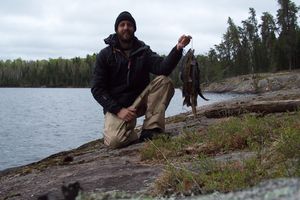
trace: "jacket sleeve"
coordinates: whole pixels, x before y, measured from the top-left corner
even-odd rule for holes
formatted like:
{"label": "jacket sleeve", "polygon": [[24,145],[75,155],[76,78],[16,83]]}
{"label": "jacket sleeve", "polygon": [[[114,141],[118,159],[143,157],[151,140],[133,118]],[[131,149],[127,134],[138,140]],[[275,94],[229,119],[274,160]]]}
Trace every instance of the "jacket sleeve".
{"label": "jacket sleeve", "polygon": [[160,56],[149,48],[148,52],[147,53],[147,57],[146,62],[149,67],[151,73],[158,75],[163,75],[167,76],[171,73],[178,63],[182,56],[182,51],[184,50],[177,50],[175,46],[168,55],[164,58]]}
{"label": "jacket sleeve", "polygon": [[107,111],[116,114],[123,108],[109,95],[108,88],[109,79],[108,81],[109,75],[108,77],[107,62],[106,63],[105,60],[104,52],[102,50],[97,56],[91,84],[92,84],[91,89],[93,96],[99,104],[103,107],[104,111]]}

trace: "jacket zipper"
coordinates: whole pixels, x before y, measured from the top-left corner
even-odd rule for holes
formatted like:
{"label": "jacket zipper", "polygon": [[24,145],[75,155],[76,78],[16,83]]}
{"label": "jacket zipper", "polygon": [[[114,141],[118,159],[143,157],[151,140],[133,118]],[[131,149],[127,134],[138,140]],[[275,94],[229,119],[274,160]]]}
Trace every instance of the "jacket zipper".
{"label": "jacket zipper", "polygon": [[127,85],[129,85],[130,80],[129,82],[130,78],[130,71],[131,65],[131,61],[129,58],[128,62],[128,66],[127,64],[128,69],[127,76]]}
{"label": "jacket zipper", "polygon": [[127,85],[129,85],[130,79],[130,73],[131,65],[131,61],[130,57],[125,54],[125,53],[120,50],[116,48],[113,49],[116,51],[117,51],[125,57],[128,61],[128,65],[127,66],[128,70],[127,75]]}

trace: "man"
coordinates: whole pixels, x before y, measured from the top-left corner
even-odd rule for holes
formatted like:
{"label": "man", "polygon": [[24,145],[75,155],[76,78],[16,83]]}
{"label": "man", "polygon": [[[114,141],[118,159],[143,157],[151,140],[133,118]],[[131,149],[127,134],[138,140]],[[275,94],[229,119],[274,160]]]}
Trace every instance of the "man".
{"label": "man", "polygon": [[[125,11],[120,13],[115,22],[115,33],[104,40],[108,46],[100,51],[96,58],[96,63],[92,83],[91,91],[94,97],[102,107],[105,115],[104,134],[104,144],[112,148],[119,148],[130,144],[138,140],[143,141],[146,139],[150,139],[155,135],[165,130],[165,111],[174,93],[174,88],[168,76],[176,66],[182,55],[182,50],[190,41],[191,37],[183,35],[179,39],[177,44],[171,51],[167,57],[163,58],[154,52],[144,43],[136,38],[134,34],[136,30],[136,22],[129,12]],[[136,118],[145,115],[142,131],[139,135],[134,130],[136,123]],[[150,84],[150,73],[158,75]]]}

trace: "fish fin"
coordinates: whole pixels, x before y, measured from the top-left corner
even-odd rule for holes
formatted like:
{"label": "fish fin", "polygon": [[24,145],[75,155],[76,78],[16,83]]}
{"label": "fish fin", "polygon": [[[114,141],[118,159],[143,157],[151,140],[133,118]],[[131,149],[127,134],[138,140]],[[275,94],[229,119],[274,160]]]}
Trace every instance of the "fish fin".
{"label": "fish fin", "polygon": [[187,107],[191,106],[190,98],[187,96],[186,96],[183,102],[183,105],[186,105]]}
{"label": "fish fin", "polygon": [[209,99],[205,98],[201,92],[201,90],[199,88],[198,94],[201,98],[207,101],[209,101]]}

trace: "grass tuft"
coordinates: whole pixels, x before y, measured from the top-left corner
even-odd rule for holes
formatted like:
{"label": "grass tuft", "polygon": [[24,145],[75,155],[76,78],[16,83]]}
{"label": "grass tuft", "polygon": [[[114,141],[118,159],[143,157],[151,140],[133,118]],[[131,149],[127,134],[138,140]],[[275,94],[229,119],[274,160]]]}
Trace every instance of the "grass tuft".
{"label": "grass tuft", "polygon": [[159,136],[154,139],[150,142],[147,142],[141,150],[141,160],[163,160],[162,152],[166,157],[174,157],[183,156],[186,152],[186,148],[191,146],[196,143],[196,144],[202,142],[202,140],[196,132],[194,132],[184,131],[184,133],[177,137],[173,138],[169,138],[168,136],[164,135]]}
{"label": "grass tuft", "polygon": [[[227,192],[233,191],[252,186],[264,180],[272,178],[300,176],[300,112],[277,115],[270,115],[263,117],[259,117],[251,115],[246,115],[242,117],[233,117],[224,122],[210,127],[204,132],[191,132],[185,131],[181,136],[174,138],[160,137],[148,142],[142,150],[142,159],[147,160],[162,161],[166,161],[166,168],[163,174],[156,180],[154,192],[157,195],[169,196],[171,194],[181,194],[188,195],[200,193],[203,194],[209,193],[214,191]],[[240,150],[248,150],[257,152],[256,156],[246,160],[239,160],[227,162],[217,162],[212,156]],[[178,157],[184,157],[190,155],[192,161],[187,165],[178,164]],[[172,163],[175,159],[177,164]]]}

